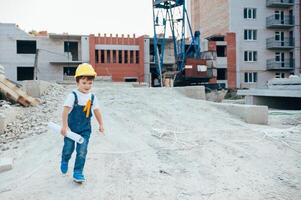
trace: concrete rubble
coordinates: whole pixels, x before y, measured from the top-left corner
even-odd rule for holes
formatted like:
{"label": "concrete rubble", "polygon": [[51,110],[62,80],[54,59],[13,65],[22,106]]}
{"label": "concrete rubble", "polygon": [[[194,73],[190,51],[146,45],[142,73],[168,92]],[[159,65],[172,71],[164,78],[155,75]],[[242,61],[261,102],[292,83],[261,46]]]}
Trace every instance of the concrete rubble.
{"label": "concrete rubble", "polygon": [[[0,105],[1,109],[0,112],[0,116],[4,119],[10,119],[10,121],[0,133],[0,151],[6,151],[11,147],[7,144],[13,141],[20,140],[26,137],[37,134],[41,134],[46,131],[49,118],[50,114],[57,109],[57,104],[62,101],[61,97],[63,93],[64,89],[62,86],[55,84],[50,84],[47,88],[42,94],[40,98],[42,103],[40,105],[33,107],[22,108],[17,105],[12,105],[5,101],[0,101]],[[5,120],[1,120],[2,122]]]}

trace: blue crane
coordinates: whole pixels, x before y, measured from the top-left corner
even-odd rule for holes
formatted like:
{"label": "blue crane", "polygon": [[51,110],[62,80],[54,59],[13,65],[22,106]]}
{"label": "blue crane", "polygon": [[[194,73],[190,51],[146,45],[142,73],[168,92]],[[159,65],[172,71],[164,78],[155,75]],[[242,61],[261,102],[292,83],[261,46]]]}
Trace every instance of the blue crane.
{"label": "blue crane", "polygon": [[[156,74],[159,79],[162,87],[162,71],[164,59],[164,52],[167,36],[169,33],[172,37],[174,48],[174,52],[177,69],[178,72],[182,72],[184,70],[186,61],[187,58],[191,58],[200,59],[200,32],[196,31],[193,35],[191,26],[186,8],[186,0],[153,0],[153,15],[154,37],[154,54],[156,69]],[[186,36],[186,26],[188,27],[188,31],[190,38],[190,44],[187,45]]]}

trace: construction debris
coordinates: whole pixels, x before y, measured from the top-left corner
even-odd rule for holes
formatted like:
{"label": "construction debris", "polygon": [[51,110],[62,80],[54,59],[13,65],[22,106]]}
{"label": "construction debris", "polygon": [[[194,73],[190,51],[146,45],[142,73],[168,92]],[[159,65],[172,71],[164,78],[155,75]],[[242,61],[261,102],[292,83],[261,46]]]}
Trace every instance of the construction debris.
{"label": "construction debris", "polygon": [[[34,107],[23,108],[15,117],[11,122],[7,124],[2,134],[0,131],[0,143],[1,148],[0,151],[5,151],[9,149],[9,146],[1,146],[10,142],[25,138],[25,137],[33,135],[38,134],[38,135],[46,131],[48,122],[50,117],[51,113],[58,109],[57,105],[62,101],[62,96],[64,89],[63,87],[57,84],[51,84],[46,90],[41,97],[41,101],[42,103]],[[6,110],[1,110],[0,113],[3,112],[6,114],[10,112],[4,112]],[[11,106],[11,110],[17,106]],[[4,105],[9,106],[8,104],[4,103]],[[8,115],[3,117],[9,117]]]}
{"label": "construction debris", "polygon": [[213,91],[206,93],[206,100],[209,101],[218,102],[222,102],[224,99],[227,93],[227,91],[226,90],[222,90],[218,91],[219,90],[213,90]]}
{"label": "construction debris", "polygon": [[12,104],[9,102],[4,100],[0,100],[0,107],[5,107],[5,108],[10,106]]}
{"label": "construction debris", "polygon": [[27,95],[27,93],[20,89],[17,84],[13,82],[8,79],[3,75],[0,75],[0,92],[3,93],[5,97],[15,102],[17,102],[26,107],[31,105],[32,106],[36,106],[40,103],[38,99],[32,98],[31,96]]}

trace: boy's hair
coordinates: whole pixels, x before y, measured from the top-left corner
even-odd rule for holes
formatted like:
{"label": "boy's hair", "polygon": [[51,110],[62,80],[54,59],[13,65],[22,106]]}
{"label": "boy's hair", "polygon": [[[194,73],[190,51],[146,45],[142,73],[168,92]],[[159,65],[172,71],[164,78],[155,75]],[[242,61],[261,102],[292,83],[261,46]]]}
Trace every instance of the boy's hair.
{"label": "boy's hair", "polygon": [[79,80],[82,79],[87,79],[88,81],[91,80],[93,81],[95,78],[94,76],[80,76],[76,77],[76,82],[79,83]]}

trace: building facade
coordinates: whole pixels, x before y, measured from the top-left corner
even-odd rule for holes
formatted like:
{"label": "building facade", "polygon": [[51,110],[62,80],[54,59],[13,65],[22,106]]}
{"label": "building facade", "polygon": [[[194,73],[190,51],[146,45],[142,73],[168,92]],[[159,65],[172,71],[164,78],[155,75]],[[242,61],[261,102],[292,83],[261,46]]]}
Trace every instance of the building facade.
{"label": "building facade", "polygon": [[33,80],[35,76],[37,79],[51,81],[61,81],[70,77],[74,74],[76,66],[80,63],[85,62],[89,62],[89,49],[88,36],[59,34],[49,34],[46,32],[42,32],[41,34],[33,35],[27,33],[14,24],[0,23],[0,64],[5,66],[5,73],[8,78],[14,81]]}
{"label": "building facade", "polygon": [[126,82],[137,82],[135,81],[144,82],[148,82],[150,73],[149,70],[149,50],[148,52],[149,44],[144,36],[136,38],[134,34],[133,37],[121,35],[121,38],[117,35],[113,37],[111,33],[108,37],[105,33],[103,37],[99,34],[98,36],[92,35],[89,36],[89,44],[90,48],[89,51],[90,63],[94,66],[96,71],[99,76],[111,76],[113,81]]}
{"label": "building facade", "polygon": [[[275,78],[285,78],[292,74],[300,75],[300,0],[245,0],[241,1],[233,0],[214,0],[210,1],[202,0],[189,0],[190,16],[193,31],[201,30],[201,36],[202,40],[207,39],[212,42],[217,42],[217,46],[226,46],[218,49],[227,52],[221,59],[218,55],[218,68],[226,70],[228,86],[233,87],[231,83],[235,82],[236,88],[265,87],[268,80]],[[232,36],[231,42],[227,39],[230,33]],[[237,74],[232,77],[233,73]]]}
{"label": "building facade", "polygon": [[14,81],[31,80],[35,79],[50,81],[57,81],[72,80],[77,66],[84,62],[92,64],[97,72],[98,76],[106,76],[115,81],[134,81],[149,82],[150,78],[150,40],[144,36],[136,38],[135,35],[132,37],[123,35],[120,37],[107,36],[81,35],[58,34],[48,33],[45,31],[32,34],[27,33],[14,24],[0,23],[0,64],[5,66],[5,73],[8,78]]}

